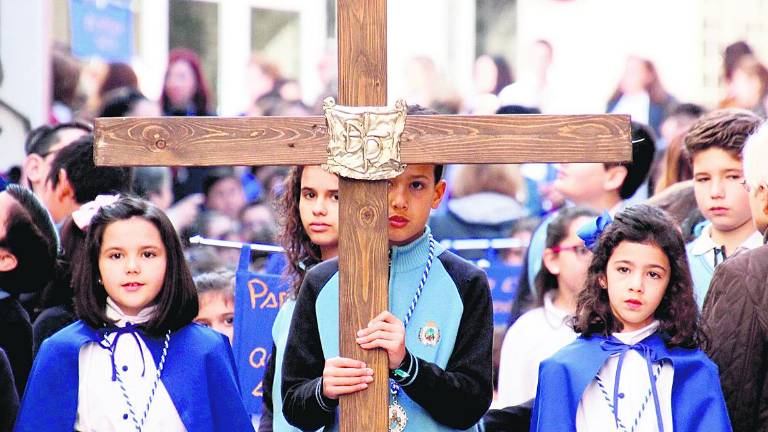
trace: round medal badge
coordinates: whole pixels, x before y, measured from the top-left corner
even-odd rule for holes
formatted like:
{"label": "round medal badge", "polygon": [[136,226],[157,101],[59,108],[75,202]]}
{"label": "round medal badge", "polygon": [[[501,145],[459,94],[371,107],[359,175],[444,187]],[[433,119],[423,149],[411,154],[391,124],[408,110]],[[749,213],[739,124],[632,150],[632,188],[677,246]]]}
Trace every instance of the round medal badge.
{"label": "round medal badge", "polygon": [[420,329],[419,334],[419,338],[420,342],[427,346],[435,346],[439,343],[440,339],[440,331],[435,322],[429,321]]}

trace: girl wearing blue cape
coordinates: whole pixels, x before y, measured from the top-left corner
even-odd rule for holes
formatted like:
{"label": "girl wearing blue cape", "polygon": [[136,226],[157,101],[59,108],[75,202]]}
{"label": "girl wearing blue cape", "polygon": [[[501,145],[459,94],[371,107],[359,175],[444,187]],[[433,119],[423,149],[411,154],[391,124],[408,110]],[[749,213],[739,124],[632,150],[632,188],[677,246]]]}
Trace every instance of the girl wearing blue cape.
{"label": "girl wearing blue cape", "polygon": [[85,248],[85,259],[75,271],[75,310],[80,319],[44,341],[35,360],[15,428],[16,432],[59,431],[161,431],[168,432],[249,431],[253,429],[238,390],[233,356],[226,337],[192,321],[198,310],[197,296],[191,275],[186,265],[180,241],[171,223],[163,212],[149,203],[140,199],[99,196],[96,201],[87,204],[72,217],[86,219],[88,227]]}
{"label": "girl wearing blue cape", "polygon": [[579,297],[574,328],[581,336],[540,365],[539,381],[531,422],[531,431],[658,431],[662,432],[707,431],[732,431],[723,397],[717,368],[698,347],[702,339],[683,240],[672,219],[663,211],[649,205],[637,205],[623,210],[613,221],[605,214],[579,232],[587,247],[593,250],[594,256],[589,268],[586,285]]}

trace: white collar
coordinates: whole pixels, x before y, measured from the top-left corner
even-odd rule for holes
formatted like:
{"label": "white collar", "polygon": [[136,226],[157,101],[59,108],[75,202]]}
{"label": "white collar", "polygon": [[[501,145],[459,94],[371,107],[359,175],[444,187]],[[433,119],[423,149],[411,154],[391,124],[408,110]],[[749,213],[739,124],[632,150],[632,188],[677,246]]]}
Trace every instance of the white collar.
{"label": "white collar", "polygon": [[557,329],[569,324],[568,321],[572,316],[568,311],[561,309],[554,305],[554,298],[556,294],[556,290],[550,290],[544,294],[543,305],[544,318],[548,325],[553,329]]}
{"label": "white collar", "polygon": [[703,227],[699,236],[695,239],[693,241],[691,245],[691,253],[696,256],[703,255],[720,246],[713,241],[711,237],[711,229],[713,225],[709,224]]}
{"label": "white collar", "polygon": [[106,317],[115,321],[115,325],[119,327],[124,327],[128,321],[133,324],[138,324],[146,322],[151,318],[157,306],[148,306],[141,310],[138,315],[134,316],[126,314],[110,297],[107,297],[106,304]]}
{"label": "white collar", "polygon": [[655,320],[652,323],[640,329],[634,331],[628,332],[618,333],[613,333],[614,338],[615,337],[625,344],[630,345],[635,345],[654,333],[658,329],[659,325],[659,321]]}
{"label": "white collar", "polygon": [[[710,252],[715,248],[719,248],[721,245],[716,244],[711,237],[712,224],[708,224],[702,229],[701,233],[691,244],[691,253],[696,256],[704,255]],[[757,231],[756,231],[751,235],[738,247],[733,251],[726,251],[729,256],[741,249],[753,249],[763,245],[763,236]]]}

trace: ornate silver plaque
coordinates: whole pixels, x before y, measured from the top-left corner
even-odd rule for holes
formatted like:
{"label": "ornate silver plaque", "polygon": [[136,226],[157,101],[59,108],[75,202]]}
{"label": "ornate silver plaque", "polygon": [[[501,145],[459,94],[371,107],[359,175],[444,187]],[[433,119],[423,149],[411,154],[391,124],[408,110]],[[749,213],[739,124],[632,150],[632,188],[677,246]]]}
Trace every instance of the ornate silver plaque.
{"label": "ornate silver plaque", "polygon": [[396,177],[404,171],[405,165],[400,162],[400,138],[405,126],[407,106],[404,100],[398,100],[394,108],[384,107],[355,107],[337,106],[334,99],[330,97],[324,100],[323,106],[330,138],[327,163],[323,165],[324,169],[344,177],[365,180],[382,180]]}

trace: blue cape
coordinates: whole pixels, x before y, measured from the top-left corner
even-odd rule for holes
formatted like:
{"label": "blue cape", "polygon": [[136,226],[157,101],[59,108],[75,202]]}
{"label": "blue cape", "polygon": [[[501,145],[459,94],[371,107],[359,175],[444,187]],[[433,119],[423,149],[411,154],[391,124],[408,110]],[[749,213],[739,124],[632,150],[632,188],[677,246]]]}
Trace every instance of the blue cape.
{"label": "blue cape", "polygon": [[[226,337],[197,324],[190,324],[171,334],[166,364],[161,378],[188,432],[221,431],[254,431],[239,394],[233,356]],[[80,349],[84,344],[101,340],[98,333],[82,321],[77,321],[44,341],[36,358],[29,379],[15,428],[15,432],[66,432],[72,432],[75,424],[78,400],[78,366]],[[163,345],[162,340],[141,335],[151,353],[156,365],[159,363]]]}
{"label": "blue cape", "polygon": [[[541,363],[539,371],[539,382],[531,420],[531,431],[576,431],[576,415],[579,403],[586,388],[602,367],[612,352],[602,350],[601,343],[606,337],[594,336],[589,338],[580,337],[548,359]],[[698,431],[716,432],[732,430],[722,393],[717,366],[699,349],[667,348],[659,334],[655,333],[641,342],[652,348],[655,354],[652,361],[667,360],[672,363],[674,370],[672,394],[672,424],[675,432]]]}

